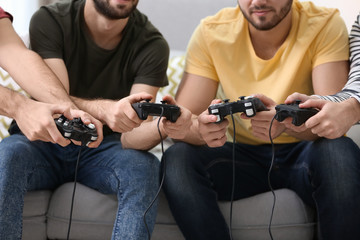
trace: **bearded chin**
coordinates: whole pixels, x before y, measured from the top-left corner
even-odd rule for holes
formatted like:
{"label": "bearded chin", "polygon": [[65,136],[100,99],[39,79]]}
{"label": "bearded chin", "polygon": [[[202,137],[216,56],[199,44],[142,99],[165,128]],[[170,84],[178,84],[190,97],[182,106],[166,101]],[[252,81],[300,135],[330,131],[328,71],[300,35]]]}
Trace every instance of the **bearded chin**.
{"label": "bearded chin", "polygon": [[122,5],[118,5],[117,4],[116,9],[112,8],[108,3],[100,0],[93,0],[96,11],[105,17],[110,20],[115,20],[128,18],[136,8],[137,7],[137,3],[132,6],[131,7],[131,8],[126,9],[126,6]]}

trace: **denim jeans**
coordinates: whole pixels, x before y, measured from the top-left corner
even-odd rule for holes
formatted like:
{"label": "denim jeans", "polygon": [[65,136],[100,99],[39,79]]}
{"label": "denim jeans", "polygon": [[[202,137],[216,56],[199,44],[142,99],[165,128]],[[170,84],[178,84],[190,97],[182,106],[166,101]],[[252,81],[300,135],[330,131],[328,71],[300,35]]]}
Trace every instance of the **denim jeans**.
{"label": "denim jeans", "polygon": [[[317,210],[317,216],[319,227],[319,238],[324,240],[355,239],[360,240],[360,151],[356,144],[348,138],[344,137],[335,140],[322,139],[312,142],[305,141],[298,143],[276,145],[274,166],[271,175],[271,184],[274,189],[287,188],[296,192],[303,200],[307,204]],[[217,200],[227,201],[231,199],[233,163],[232,158],[233,143],[226,143],[223,147],[215,148],[210,148],[206,146],[195,146],[184,143],[177,143],[166,151],[162,159],[166,161],[167,168],[164,190],[174,217],[186,239],[207,240],[217,239],[222,240],[230,239],[228,227],[219,209]],[[272,145],[255,146],[242,144],[235,144],[235,188],[234,199],[236,200],[252,196],[269,190],[267,176],[272,156]]]}
{"label": "denim jeans", "polygon": [[[147,239],[147,231],[143,219],[143,214],[155,196],[159,186],[159,160],[149,152],[126,149],[122,149],[119,133],[105,137],[99,148],[94,149],[83,147],[80,157],[77,181],[104,194],[117,194],[118,208],[112,234],[112,240]],[[66,147],[40,141],[30,142],[21,134],[14,134],[0,142],[0,239],[15,240],[20,240],[22,235],[22,214],[24,202],[24,196],[27,191],[46,189],[54,189],[61,184],[74,180],[75,167],[80,147],[72,144]],[[154,227],[157,209],[157,203],[155,203],[147,214],[146,222],[151,233]]]}

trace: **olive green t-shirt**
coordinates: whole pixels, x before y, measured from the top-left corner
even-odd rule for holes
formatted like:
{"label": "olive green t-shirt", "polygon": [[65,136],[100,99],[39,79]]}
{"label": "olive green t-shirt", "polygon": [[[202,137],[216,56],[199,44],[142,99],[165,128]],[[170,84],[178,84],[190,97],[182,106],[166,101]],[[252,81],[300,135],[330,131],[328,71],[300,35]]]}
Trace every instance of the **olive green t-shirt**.
{"label": "olive green t-shirt", "polygon": [[53,58],[60,58],[64,60],[68,72],[70,87],[70,94],[77,97],[88,98],[119,99],[128,96],[133,83],[141,83],[159,87],[165,86],[168,82],[166,74],[169,50],[168,44],[160,33],[148,20],[146,16],[137,10],[131,15],[123,33],[123,38],[116,48],[109,50],[103,49],[96,45],[87,32],[83,16],[85,0],[67,0],[51,5],[42,7],[33,15],[30,25],[30,38],[31,48],[46,59]]}
{"label": "olive green t-shirt", "polygon": [[[33,16],[30,23],[30,47],[44,59],[55,58],[63,59],[68,72],[70,91],[70,96],[89,99],[111,99],[115,100],[123,98],[129,95],[133,84],[140,83],[158,87],[166,86],[168,82],[166,72],[168,64],[169,46],[161,34],[151,23],[145,15],[136,10],[132,13],[124,30],[121,42],[113,50],[107,50],[100,47],[93,41],[85,26],[84,13],[85,0],[65,0],[54,4],[41,7]],[[104,136],[113,132],[105,125]]]}

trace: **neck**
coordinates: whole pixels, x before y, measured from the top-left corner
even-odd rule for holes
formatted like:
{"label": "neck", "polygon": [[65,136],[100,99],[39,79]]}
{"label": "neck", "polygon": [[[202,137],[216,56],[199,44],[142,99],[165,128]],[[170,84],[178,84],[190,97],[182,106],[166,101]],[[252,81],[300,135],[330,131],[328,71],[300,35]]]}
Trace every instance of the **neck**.
{"label": "neck", "polygon": [[122,37],[122,33],[128,21],[128,18],[124,19],[114,20],[110,20],[105,17],[97,12],[94,5],[93,1],[86,1],[84,11],[84,15],[85,25],[88,32],[95,43],[100,47],[109,50],[114,49],[120,42]]}
{"label": "neck", "polygon": [[265,60],[271,59],[275,55],[277,51],[280,47],[285,41],[291,29],[292,23],[292,12],[290,11],[289,13],[278,25],[271,29],[266,31],[258,30],[251,25],[249,25],[249,31],[251,40],[255,51],[257,56]]}

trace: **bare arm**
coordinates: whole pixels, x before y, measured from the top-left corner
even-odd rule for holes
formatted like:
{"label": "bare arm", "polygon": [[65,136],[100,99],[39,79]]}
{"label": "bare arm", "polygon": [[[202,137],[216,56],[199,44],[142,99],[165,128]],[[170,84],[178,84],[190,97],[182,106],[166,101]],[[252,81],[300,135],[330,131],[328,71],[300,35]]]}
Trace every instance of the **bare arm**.
{"label": "bare arm", "polygon": [[[208,114],[207,109],[216,95],[217,90],[218,86],[218,82],[211,79],[192,74],[187,73],[185,72],[176,95],[176,100],[179,105],[183,106],[191,111],[192,115],[192,124],[190,130],[186,136],[183,140],[184,141],[192,144],[199,145],[205,144],[205,141],[203,137],[205,134],[210,133],[210,135],[205,137],[207,140],[207,142],[213,142],[213,136],[217,135],[222,134],[227,127],[226,120],[222,125],[212,124],[216,121],[216,117]],[[200,130],[198,117],[201,113],[201,118],[202,128],[202,134],[200,134]],[[209,126],[211,128],[216,127],[216,129],[208,129]]]}
{"label": "bare arm", "polygon": [[0,57],[0,66],[4,68],[21,87],[34,98],[40,101],[52,103],[58,103],[67,104],[68,106],[75,107],[68,95],[64,87],[56,76],[44,62],[38,54],[26,48],[26,47],[14,30],[9,19],[0,19]]}
{"label": "bare arm", "polygon": [[[169,137],[175,139],[182,139],[184,138],[192,123],[191,120],[191,112],[187,109],[177,104],[177,102],[170,96],[166,96],[163,98],[168,104],[177,105],[180,107],[180,115],[176,122],[174,123],[164,118],[160,119],[156,118],[154,119],[148,115],[148,119],[141,124],[138,128],[134,128],[132,131],[122,134],[121,140],[124,148],[132,148],[137,149],[146,150],[150,149],[159,143],[161,140],[159,132],[160,131],[162,139]],[[132,86],[131,94],[135,94],[139,92],[148,92],[154,95],[155,100],[158,88],[142,84],[136,84]]]}
{"label": "bare arm", "polygon": [[[53,115],[58,114],[63,114],[68,118],[80,117],[86,123],[94,123],[98,129],[103,126],[88,114],[79,110],[71,100],[67,92],[57,77],[44,62],[39,55],[27,48],[14,30],[9,19],[5,18],[0,20],[0,66],[5,69],[22,88],[37,100],[48,102],[54,104],[48,104],[34,101],[20,94],[6,88],[0,86],[0,114],[7,116],[16,120],[19,127],[27,138],[32,141],[39,140],[60,144],[62,147],[67,145],[71,142],[63,138],[57,128],[54,122]],[[97,147],[102,140],[102,132],[100,129],[98,141],[89,145],[91,147]]]}
{"label": "bare arm", "polygon": [[[314,93],[320,95],[327,95],[334,94],[340,91],[344,86],[347,80],[348,73],[349,67],[348,61],[342,61],[338,62],[334,62],[322,64],[314,68],[312,76],[313,82]],[[319,137],[316,131],[312,132],[311,128],[306,124],[299,127],[295,127],[291,124],[290,119],[283,123],[285,124],[287,128],[286,132],[291,135],[300,139],[309,140],[313,140]],[[296,95],[292,95],[294,96],[287,99],[284,103],[290,103]]]}

